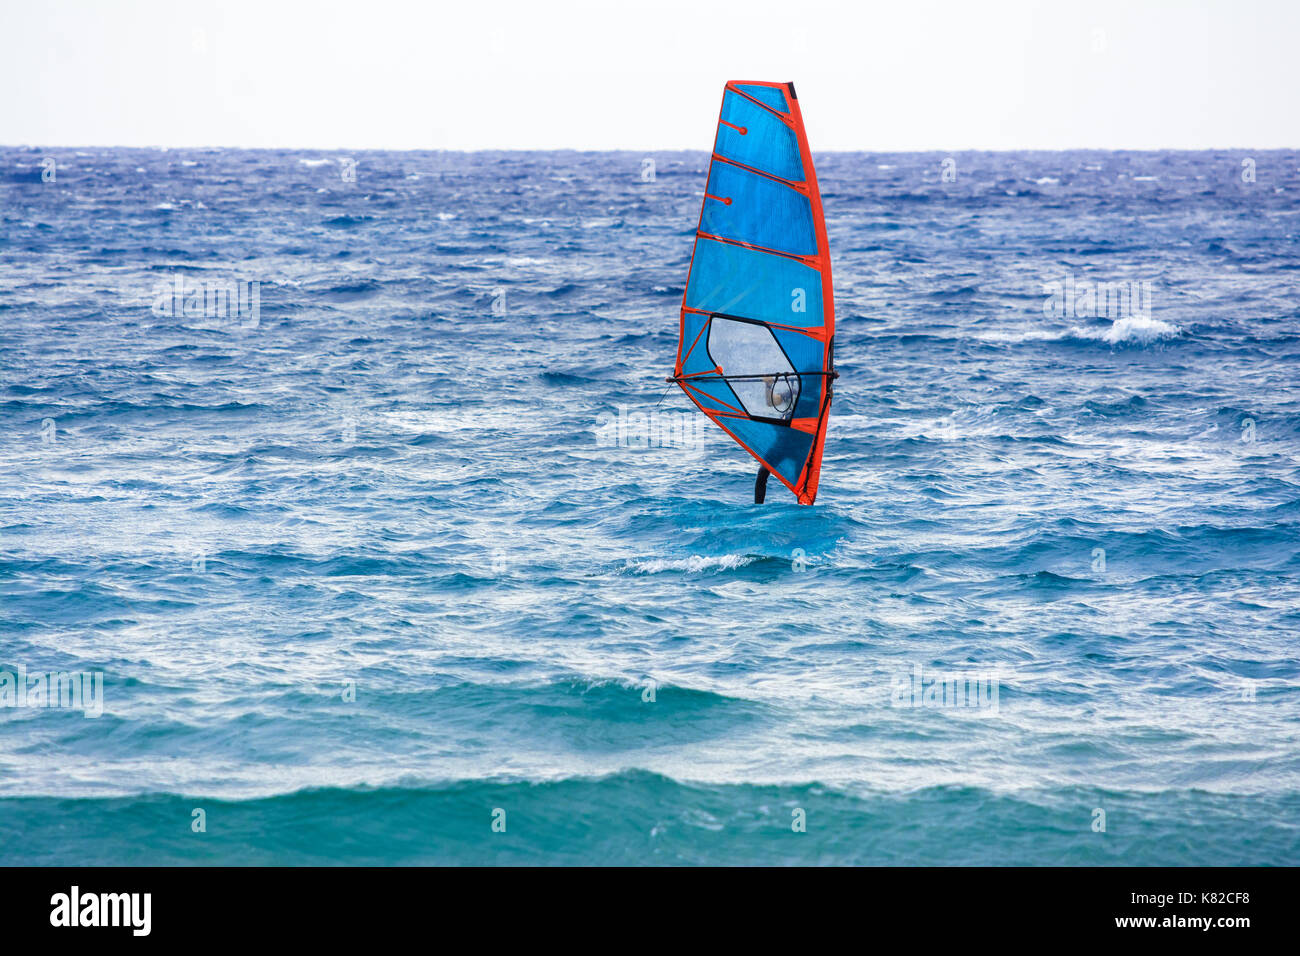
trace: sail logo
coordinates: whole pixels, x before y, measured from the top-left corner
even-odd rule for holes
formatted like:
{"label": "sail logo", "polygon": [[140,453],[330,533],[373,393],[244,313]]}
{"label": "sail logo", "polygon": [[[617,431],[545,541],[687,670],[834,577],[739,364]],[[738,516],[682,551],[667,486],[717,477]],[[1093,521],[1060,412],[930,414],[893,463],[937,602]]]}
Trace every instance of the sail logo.
{"label": "sail logo", "polygon": [[1043,306],[1043,314],[1049,318],[1104,318],[1116,320],[1138,316],[1148,317],[1152,314],[1153,284],[1150,280],[1133,280],[1113,282],[1093,282],[1086,280],[1079,281],[1072,274],[1060,279],[1043,283],[1042,290],[1046,297]]}
{"label": "sail logo", "polygon": [[50,925],[54,927],[126,927],[131,929],[134,936],[141,937],[151,935],[151,893],[82,893],[77,885],[72,885],[69,893],[56,893],[51,898]]}
{"label": "sail logo", "polygon": [[32,708],[81,710],[86,718],[97,718],[103,715],[103,672],[55,672],[28,674],[25,665],[19,665],[15,671],[0,670],[0,708]]}
{"label": "sail logo", "polygon": [[892,706],[900,708],[955,709],[978,716],[991,716],[999,713],[1000,679],[996,672],[964,670],[942,671],[924,670],[919,663],[914,665],[911,673],[895,676],[890,697]]}
{"label": "sail logo", "polygon": [[707,439],[706,418],[688,412],[630,411],[626,405],[618,405],[616,413],[604,412],[599,415],[594,429],[598,447],[616,447],[636,450],[665,449],[703,450]]}
{"label": "sail logo", "polygon": [[153,289],[151,310],[156,316],[174,318],[221,319],[237,323],[241,329],[256,329],[260,323],[260,282],[234,280],[187,283],[182,275],[177,272],[168,280],[159,281]]}

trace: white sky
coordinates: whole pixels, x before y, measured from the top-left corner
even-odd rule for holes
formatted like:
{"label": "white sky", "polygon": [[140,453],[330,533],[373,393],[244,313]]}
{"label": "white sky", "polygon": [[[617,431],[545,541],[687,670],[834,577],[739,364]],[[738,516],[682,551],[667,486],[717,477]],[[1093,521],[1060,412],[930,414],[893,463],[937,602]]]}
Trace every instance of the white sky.
{"label": "white sky", "polygon": [[339,148],[547,148],[706,149],[711,141],[723,82],[729,79],[795,80],[814,150],[1300,147],[1300,3],[1295,0],[1141,0],[961,2],[784,2],[589,2],[462,0],[317,2],[141,0],[0,0],[0,143],[8,145],[139,145]]}

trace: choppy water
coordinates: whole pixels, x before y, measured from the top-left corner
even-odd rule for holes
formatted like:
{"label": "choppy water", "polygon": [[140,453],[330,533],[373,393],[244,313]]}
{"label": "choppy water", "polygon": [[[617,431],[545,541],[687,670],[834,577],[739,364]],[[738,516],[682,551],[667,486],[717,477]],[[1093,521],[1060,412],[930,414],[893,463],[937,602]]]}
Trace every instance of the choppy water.
{"label": "choppy water", "polygon": [[[839,382],[817,506],[801,509],[782,488],[754,507],[750,457],[710,431],[702,447],[640,448],[602,442],[596,428],[621,414],[699,415],[664,386],[707,161],[705,154],[657,154],[652,182],[640,154],[357,153],[353,184],[339,155],[288,152],[2,149],[0,157],[0,670],[103,672],[103,716],[29,707],[0,710],[0,863],[1294,863],[1300,860],[1300,419],[1298,318],[1300,154],[956,153],[956,182],[944,182],[941,154],[818,156],[837,282]],[[1131,316],[1052,311],[1046,282],[1146,282],[1150,308]],[[155,286],[258,282],[257,312],[211,317],[165,314]],[[988,680],[980,708],[913,705],[894,690],[920,673]]]}

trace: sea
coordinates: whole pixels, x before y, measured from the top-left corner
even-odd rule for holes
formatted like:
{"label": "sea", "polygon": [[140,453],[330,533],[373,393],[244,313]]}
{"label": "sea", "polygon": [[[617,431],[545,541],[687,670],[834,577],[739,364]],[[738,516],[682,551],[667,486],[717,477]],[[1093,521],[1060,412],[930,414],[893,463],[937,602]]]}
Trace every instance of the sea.
{"label": "sea", "polygon": [[801,506],[777,483],[753,505],[754,461],[670,385],[682,295],[709,161],[705,152],[364,152],[0,147],[0,864],[1289,865],[1300,863],[1300,159],[1296,151],[815,153],[833,258],[838,379],[816,505]]}

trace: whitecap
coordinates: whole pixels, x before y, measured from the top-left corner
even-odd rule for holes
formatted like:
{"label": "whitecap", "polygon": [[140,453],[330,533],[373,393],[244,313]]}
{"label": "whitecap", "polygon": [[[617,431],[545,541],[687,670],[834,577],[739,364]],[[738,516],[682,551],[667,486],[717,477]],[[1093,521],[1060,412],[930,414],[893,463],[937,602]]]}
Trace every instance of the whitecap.
{"label": "whitecap", "polygon": [[732,555],[710,556],[693,555],[687,558],[667,559],[629,560],[624,569],[627,573],[652,574],[667,571],[684,571],[696,573],[708,570],[730,570],[754,563],[758,558],[752,555]]}
{"label": "whitecap", "polygon": [[1108,329],[1085,329],[1077,326],[1071,328],[1070,333],[1073,337],[1100,340],[1112,345],[1124,343],[1148,344],[1160,340],[1174,337],[1182,334],[1182,329],[1175,324],[1144,315],[1133,315],[1116,319]]}
{"label": "whitecap", "polygon": [[1003,343],[1016,343],[1029,341],[1052,340],[1058,340],[1066,337],[1067,333],[1043,329],[1027,329],[1029,330],[987,331],[974,333],[972,337],[981,341]]}

